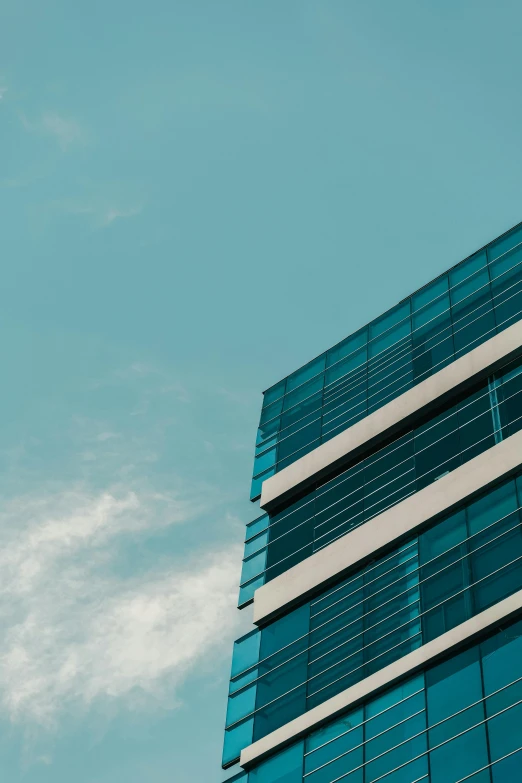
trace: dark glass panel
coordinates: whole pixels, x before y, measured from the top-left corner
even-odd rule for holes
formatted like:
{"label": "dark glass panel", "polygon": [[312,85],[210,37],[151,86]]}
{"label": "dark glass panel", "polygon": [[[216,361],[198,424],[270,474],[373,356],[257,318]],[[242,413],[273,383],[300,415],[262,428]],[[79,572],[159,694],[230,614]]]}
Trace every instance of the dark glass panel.
{"label": "dark glass panel", "polygon": [[293,391],[285,395],[283,405],[283,409],[285,412],[294,406],[322,390],[324,381],[324,376],[320,375],[299,387]]}
{"label": "dark glass panel", "polygon": [[287,748],[264,761],[249,771],[249,783],[302,783],[303,765],[303,742],[298,742],[291,745]]}
{"label": "dark glass panel", "polygon": [[327,352],[326,366],[329,367],[341,360],[366,344],[367,340],[367,326],[365,328],[347,338],[336,345]]}
{"label": "dark glass panel", "polygon": [[[457,357],[495,334],[495,320],[492,303],[488,271],[485,265],[486,259],[486,252],[481,252],[450,273],[450,280],[460,278],[460,282],[454,284],[451,290],[452,315],[455,351]],[[471,276],[463,277],[468,272]]]}
{"label": "dark glass panel", "polygon": [[491,769],[492,779],[493,783],[513,783],[522,779],[522,752],[520,751],[493,765]]}
{"label": "dark glass panel", "polygon": [[278,462],[285,460],[319,438],[321,434],[321,421],[319,417],[301,427],[302,422],[300,422],[298,431],[279,442],[277,449]]}
{"label": "dark glass panel", "polygon": [[285,392],[286,382],[286,378],[268,389],[264,394],[263,401],[263,408],[265,408],[269,405],[283,396]]}
{"label": "dark glass panel", "polygon": [[238,760],[242,749],[252,743],[253,735],[253,728],[254,720],[251,718],[241,723],[231,729],[225,731],[224,745],[223,749],[222,764],[225,767],[229,766]]}
{"label": "dark glass panel", "polygon": [[439,302],[447,302],[449,307],[449,302],[444,295],[447,294],[449,285],[447,274],[438,278],[420,290],[411,297],[412,307],[415,329],[415,318],[421,319],[423,324],[430,318],[425,315],[426,312],[433,312],[428,305]]}
{"label": "dark glass panel", "polygon": [[416,487],[417,491],[454,469],[460,465],[460,443],[458,429],[458,416],[455,408],[450,408],[431,418],[427,423],[416,428],[415,433],[415,465],[417,480]]}
{"label": "dark glass panel", "polygon": [[498,330],[505,329],[522,316],[522,244],[501,257],[490,265],[491,286],[497,326]]}
{"label": "dark glass panel", "polygon": [[[286,378],[286,396],[295,389],[324,371],[325,365],[326,354],[321,355]],[[291,407],[285,401],[285,408]]]}
{"label": "dark glass panel", "polygon": [[491,408],[491,403],[487,385],[487,383],[470,395],[458,406],[458,412],[460,447],[463,457],[463,462],[473,458],[487,449],[495,445],[494,424]]}
{"label": "dark glass panel", "polygon": [[[453,359],[454,353],[453,335],[451,323],[451,317],[448,308],[444,307],[444,312],[430,320],[426,325],[418,326],[412,335],[412,366],[413,378],[416,383],[423,380],[433,372],[441,369]],[[445,302],[441,300],[443,306]]]}
{"label": "dark glass panel", "polygon": [[231,677],[235,677],[256,664],[259,657],[259,649],[261,632],[257,629],[234,642],[233,650]]}
{"label": "dark glass panel", "polygon": [[[429,742],[431,749],[464,731],[485,718],[482,700],[482,686],[479,647],[475,646],[426,671],[428,723],[433,727],[429,732]],[[483,764],[479,764],[469,772],[479,769]],[[439,776],[437,780],[443,780]]]}
{"label": "dark glass panel", "polygon": [[505,430],[506,434],[511,435],[518,431],[522,426],[522,366],[519,361],[512,368],[504,371],[500,377],[501,383],[501,387],[496,389],[499,402],[498,409],[502,426]]}

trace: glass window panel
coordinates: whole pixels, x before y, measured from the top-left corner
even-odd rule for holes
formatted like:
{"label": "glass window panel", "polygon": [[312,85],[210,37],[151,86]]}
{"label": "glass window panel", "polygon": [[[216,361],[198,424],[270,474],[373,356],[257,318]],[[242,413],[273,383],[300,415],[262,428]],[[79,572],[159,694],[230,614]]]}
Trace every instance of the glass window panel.
{"label": "glass window panel", "polygon": [[258,444],[256,444],[255,454],[257,456],[271,447],[277,445],[278,439],[277,433],[271,437],[270,437]]}
{"label": "glass window panel", "polygon": [[493,762],[518,749],[522,746],[522,705],[519,704],[509,708],[504,712],[490,719],[487,724],[491,758]]}
{"label": "glass window panel", "polygon": [[388,348],[403,340],[407,337],[411,335],[411,322],[409,318],[402,322],[379,337],[377,337],[370,342],[368,346],[369,357],[371,358],[376,357]]}
{"label": "glass window panel", "polygon": [[449,318],[450,304],[449,294],[445,293],[444,295],[440,296],[433,302],[428,305],[418,312],[413,315],[412,321],[414,330],[418,330],[422,327],[431,324],[433,328],[436,322],[437,316],[445,315]]}
{"label": "glass window panel", "polygon": [[507,516],[517,509],[517,500],[514,482],[510,481],[488,491],[476,501],[467,505],[467,514],[470,532],[471,536],[483,530],[502,518]]}
{"label": "glass window panel", "polygon": [[[476,612],[480,611],[505,598],[522,588],[522,532],[518,523],[518,514],[496,525],[494,529],[478,536],[475,542],[477,549],[471,556],[471,566],[474,582],[478,583],[473,591]],[[488,543],[496,534],[498,540]],[[516,522],[517,527],[512,529]]]}
{"label": "glass window panel", "polygon": [[[396,705],[368,721],[366,728],[366,737],[369,739],[388,731],[392,727],[417,713],[423,713],[425,709],[425,695],[423,689],[419,692],[415,692],[399,701]],[[422,688],[422,682],[417,682],[417,690]]]}
{"label": "glass window panel", "polygon": [[[349,720],[337,721],[333,724],[339,736],[330,738],[327,732],[326,736],[314,736],[313,744],[322,746],[305,757],[305,769],[307,783],[327,783],[347,774],[363,763],[363,740],[362,709],[350,715]],[[306,747],[311,747],[309,742]]]}
{"label": "glass window panel", "polygon": [[[363,763],[363,747],[360,745],[349,752],[344,752],[342,756],[334,759],[324,767],[320,768],[315,771],[310,773],[306,778],[306,783],[329,783],[342,777],[343,782],[350,783],[354,781],[363,781],[363,770],[360,768]],[[359,730],[360,738],[362,741],[362,730]]]}
{"label": "glass window panel", "polygon": [[277,434],[280,424],[280,418],[276,416],[276,418],[265,424],[260,425],[256,440],[256,449],[265,444],[267,448],[271,443],[267,441],[277,441]]}
{"label": "glass window panel", "polygon": [[285,392],[286,378],[270,388],[264,392],[263,403],[263,408],[265,408],[269,405],[283,396]]}
{"label": "glass window panel", "polygon": [[275,468],[271,468],[271,469],[262,474],[258,476],[254,476],[251,486],[251,492],[250,496],[251,500],[256,500],[260,497],[261,493],[262,485],[265,480],[271,476],[275,474]]}
{"label": "glass window panel", "polygon": [[254,596],[255,590],[262,586],[265,582],[265,574],[263,574],[258,577],[245,585],[241,585],[239,593],[238,605],[239,609],[249,602],[253,600]]}
{"label": "glass window panel", "polygon": [[[306,753],[310,753],[309,761],[305,763],[305,771],[316,768],[324,762],[325,757],[322,753],[322,746],[330,747],[334,740],[338,739],[342,739],[344,735],[353,734],[352,730],[360,726],[363,721],[363,710],[361,708],[348,713],[313,732],[306,740]],[[330,758],[334,757],[338,753],[332,752]],[[352,746],[357,743],[350,741]],[[313,751],[319,751],[314,754]]]}
{"label": "glass window panel", "polygon": [[[397,727],[394,733],[399,743],[397,747],[392,748],[381,756],[367,762],[365,772],[366,781],[373,781],[386,775],[386,782],[410,781],[416,779],[411,777],[412,771],[409,765],[391,774],[393,770],[412,761],[415,765],[415,775],[424,774],[427,766],[426,760],[413,762],[415,758],[427,750],[426,734],[410,738],[415,731],[422,731],[424,725],[423,716],[417,716],[406,723]],[[371,752],[372,742],[366,745],[366,752]]]}
{"label": "glass window panel", "polygon": [[326,366],[329,367],[346,357],[358,349],[366,345],[367,341],[367,326],[365,328],[347,338],[332,348],[327,353]]}
{"label": "glass window panel", "polygon": [[241,576],[241,584],[244,584],[263,572],[266,566],[267,560],[267,551],[266,548],[243,561]]}
{"label": "glass window panel", "polygon": [[[476,708],[465,709],[482,698],[481,672],[479,658],[479,648],[476,646],[426,671],[427,703],[429,725],[441,724],[430,730],[430,747],[435,746],[472,725],[477,719]],[[481,704],[478,708],[483,718],[483,709]]]}
{"label": "glass window panel", "polygon": [[260,425],[264,424],[279,416],[283,408],[283,404],[284,398],[281,398],[265,408],[263,408],[260,419]]}
{"label": "glass window panel", "polygon": [[311,421],[320,420],[321,415],[322,397],[322,392],[317,392],[302,402],[296,405],[281,416],[279,439],[283,438],[295,431],[300,429]]}
{"label": "glass window panel", "polygon": [[461,463],[460,452],[460,443],[458,429],[458,419],[455,409],[450,409],[434,417],[425,425],[418,427],[415,431],[415,463],[417,479],[417,491],[457,467]]}
{"label": "glass window panel", "polygon": [[522,752],[519,751],[511,756],[493,765],[491,769],[492,779],[493,783],[513,783],[522,779]]}
{"label": "glass window panel", "polygon": [[233,648],[232,667],[231,676],[235,677],[256,664],[259,658],[260,634],[260,630],[256,630],[235,641]]}
{"label": "glass window panel", "polygon": [[[353,372],[353,382],[355,384],[361,380],[360,374],[354,372],[356,370],[366,363],[367,359],[367,349],[365,345],[364,347],[346,358],[327,370],[325,377],[325,383],[326,387]],[[330,389],[328,393],[332,393]]]}
{"label": "glass window panel", "polygon": [[305,604],[263,628],[261,635],[260,657],[262,659],[272,655],[296,640],[304,636],[308,633],[309,625],[309,605]]}
{"label": "glass window panel", "polygon": [[[325,366],[326,354],[323,354],[295,372],[286,379],[286,394],[287,394],[305,382],[324,371]],[[290,405],[285,405],[286,409]]]}
{"label": "glass window panel", "polygon": [[520,418],[522,411],[522,367],[518,362],[518,365],[503,373],[501,380],[502,384],[500,389],[497,388],[497,394],[499,401],[499,407],[498,409],[502,425],[510,436],[519,430],[521,426]]}
{"label": "glass window panel", "polygon": [[245,543],[244,552],[244,557],[246,558],[253,554],[257,552],[262,548],[268,543],[268,528],[265,531],[259,534],[255,538],[251,538],[248,542]]}
{"label": "glass window panel", "polygon": [[[396,705],[403,700],[408,698],[418,691],[423,689],[424,685],[424,676],[420,674],[403,682],[371,700],[365,707],[366,720],[373,719]],[[382,730],[396,722],[390,717],[390,723],[381,723]],[[381,716],[380,720],[387,720]]]}
{"label": "glass window panel", "polygon": [[[487,269],[483,269],[482,271],[465,280],[451,290],[451,296],[452,306],[455,308],[457,304],[464,303],[466,299],[473,301],[473,308],[476,309],[480,300],[472,295],[479,293],[482,289],[486,289],[489,282],[489,278]],[[462,305],[454,311],[454,315],[455,329],[459,328],[458,320],[467,312]]]}
{"label": "glass window panel", "polygon": [[307,419],[302,427],[302,421],[297,426],[295,432],[280,440],[277,451],[278,458],[278,462],[287,458],[291,455],[297,452],[307,445],[313,442],[319,438],[321,433],[321,418],[314,414],[311,422]]}
{"label": "glass window panel", "polygon": [[522,226],[519,226],[488,246],[488,256],[491,263],[493,261],[514,248],[522,242]]}
{"label": "glass window panel", "polygon": [[247,541],[254,537],[254,536],[268,528],[269,522],[269,518],[268,514],[264,514],[251,522],[247,524],[246,529],[246,534],[245,541]]}
{"label": "glass window panel", "polygon": [[285,411],[314,394],[322,390],[324,381],[324,375],[321,375],[302,385],[294,391],[285,395],[284,400],[283,408]]}
{"label": "glass window panel", "polygon": [[251,718],[247,720],[231,729],[225,731],[225,735],[222,762],[223,767],[227,767],[239,759],[241,750],[252,743],[253,735],[253,728],[254,720]]}
{"label": "glass window panel", "polygon": [[463,453],[463,461],[467,461],[495,444],[494,427],[494,421],[491,409],[491,402],[487,387],[484,385],[474,393],[470,393],[458,407],[458,413],[460,448]]}
{"label": "glass window panel", "polygon": [[455,267],[449,272],[450,285],[452,288],[468,278],[472,275],[485,267],[487,263],[486,252],[481,250],[480,252],[463,261]]}
{"label": "glass window panel", "polygon": [[502,256],[490,265],[491,285],[495,310],[497,327],[505,328],[511,323],[519,318],[522,308],[522,244],[513,250]]}
{"label": "glass window panel", "polygon": [[421,310],[428,304],[439,298],[444,298],[441,296],[448,291],[448,275],[443,275],[423,288],[412,296],[412,311],[416,312]]}
{"label": "glass window panel", "polygon": [[369,339],[373,340],[406,318],[410,315],[410,300],[408,299],[388,311],[369,325]]}
{"label": "glass window panel", "polygon": [[[522,656],[522,622],[518,621],[481,643],[482,665],[484,684],[484,692],[487,697],[522,676],[521,666]],[[489,699],[485,702],[489,705]]]}
{"label": "glass window panel", "polygon": [[249,783],[302,783],[303,751],[303,742],[299,742],[290,746],[284,750],[262,762],[256,767],[249,772]]}
{"label": "glass window panel", "polygon": [[491,337],[495,332],[495,320],[492,307],[491,292],[489,284],[489,278],[487,268],[469,278],[451,290],[453,330],[455,350],[457,354],[469,350],[485,339]]}
{"label": "glass window panel", "polygon": [[256,699],[256,684],[253,684],[248,687],[230,696],[228,700],[226,719],[226,725],[229,726],[253,713],[255,709]]}
{"label": "glass window panel", "polygon": [[440,370],[454,358],[454,349],[453,334],[450,313],[446,312],[436,317],[424,326],[417,328],[412,337],[413,378],[418,382],[429,376],[433,372]]}
{"label": "glass window panel", "polygon": [[[436,525],[424,532],[419,537],[419,551],[421,564],[424,564],[431,560],[440,556],[464,541],[467,537],[466,514],[464,510],[460,510],[438,522]],[[439,568],[436,564],[434,569],[439,570]]]}
{"label": "glass window panel", "polygon": [[254,727],[254,742],[282,726],[305,712],[306,708],[306,686],[304,685],[293,690],[275,702],[259,708],[257,712]]}
{"label": "glass window panel", "polygon": [[480,769],[488,764],[488,758],[485,727],[481,725],[431,751],[430,756],[430,783],[456,783],[467,776]]}
{"label": "glass window panel", "polygon": [[254,463],[254,472],[256,476],[268,469],[275,465],[276,459],[276,449],[275,447],[271,449],[256,457]]}

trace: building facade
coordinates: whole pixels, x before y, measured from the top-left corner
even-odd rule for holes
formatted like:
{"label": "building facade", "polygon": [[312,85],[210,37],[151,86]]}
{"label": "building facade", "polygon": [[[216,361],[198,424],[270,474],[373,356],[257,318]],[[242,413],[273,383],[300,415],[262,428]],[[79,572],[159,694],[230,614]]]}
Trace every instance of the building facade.
{"label": "building facade", "polygon": [[253,630],[234,643],[222,767],[235,770],[229,781],[249,783],[511,783],[522,780],[522,223],[492,242],[264,393],[251,490],[263,513],[247,525],[238,607],[253,606]]}

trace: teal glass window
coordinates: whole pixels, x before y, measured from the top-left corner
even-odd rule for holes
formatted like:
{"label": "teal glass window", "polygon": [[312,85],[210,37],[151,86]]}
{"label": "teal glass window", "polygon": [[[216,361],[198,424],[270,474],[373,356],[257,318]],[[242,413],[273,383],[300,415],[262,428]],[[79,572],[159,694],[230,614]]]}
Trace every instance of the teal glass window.
{"label": "teal glass window", "polygon": [[[522,428],[522,360],[517,359],[469,391],[464,398],[446,404],[423,421],[358,459],[337,476],[309,490],[305,496],[282,511],[270,515],[264,580],[268,581],[346,533],[477,456]],[[295,436],[299,437],[308,427],[303,427]],[[249,578],[254,579],[254,572],[249,570]]]}
{"label": "teal glass window", "polygon": [[[251,720],[252,688],[257,688],[254,715],[254,735],[256,739],[323,702],[522,588],[522,526],[520,516],[521,497],[516,488],[522,480],[517,477],[491,487],[476,498],[432,523],[418,535],[372,562],[362,566],[335,585],[257,632],[260,637],[246,637],[236,646],[230,692],[234,719]],[[451,722],[437,713],[436,689],[434,685],[431,711],[432,723],[442,723],[430,735],[430,747],[440,744],[453,730]],[[457,671],[460,693],[464,693],[466,681],[461,667]],[[434,755],[443,770],[446,750]],[[384,756],[372,768],[384,770]],[[297,511],[304,514],[307,507],[305,497]],[[450,677],[449,670],[439,677],[446,682]],[[492,694],[492,704],[501,697]]]}
{"label": "teal glass window", "polygon": [[[257,445],[272,447],[296,432],[287,432],[279,417],[283,410],[291,414],[293,423],[303,419],[302,431],[294,443],[290,442],[277,451],[275,464],[265,473],[264,463],[255,462],[251,498],[257,500],[264,480],[380,407],[521,318],[522,314],[522,227],[517,227],[427,285],[359,331],[339,343],[265,392]],[[299,407],[315,393],[314,410]]]}
{"label": "teal glass window", "polygon": [[516,783],[522,768],[522,723],[520,719],[520,684],[522,680],[522,620],[505,622],[468,648],[428,667],[425,672],[405,679],[354,709],[349,710],[259,764],[248,773],[249,783],[279,783],[322,783],[392,781],[403,783],[459,783],[464,780],[476,783]]}

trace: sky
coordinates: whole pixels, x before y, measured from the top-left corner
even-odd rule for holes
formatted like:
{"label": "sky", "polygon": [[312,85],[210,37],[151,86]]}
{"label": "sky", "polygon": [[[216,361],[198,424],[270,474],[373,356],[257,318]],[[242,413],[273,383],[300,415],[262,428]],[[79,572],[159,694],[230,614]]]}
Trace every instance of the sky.
{"label": "sky", "polygon": [[223,0],[89,0],[2,0],[0,7],[0,363],[0,769],[5,783],[218,783],[231,645],[251,625],[250,610],[235,610],[245,523],[258,514],[247,498],[262,391],[522,219],[522,6],[513,0],[364,0]]}

